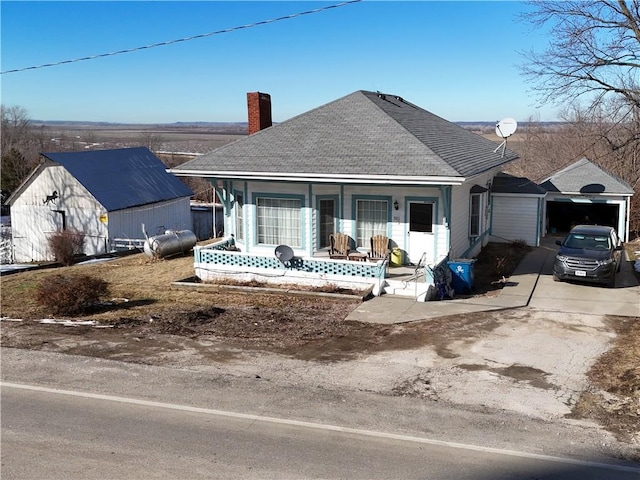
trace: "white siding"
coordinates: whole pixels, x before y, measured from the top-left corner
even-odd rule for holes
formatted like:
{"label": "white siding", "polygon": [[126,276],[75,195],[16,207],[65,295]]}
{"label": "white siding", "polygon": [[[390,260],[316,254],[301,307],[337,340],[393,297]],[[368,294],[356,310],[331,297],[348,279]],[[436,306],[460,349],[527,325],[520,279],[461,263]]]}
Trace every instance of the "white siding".
{"label": "white siding", "polygon": [[108,213],[108,221],[109,239],[119,238],[132,239],[144,239],[143,224],[148,236],[163,234],[167,230],[188,230],[192,228],[191,222],[190,201],[187,197],[116,211]]}
{"label": "white siding", "polygon": [[491,233],[494,241],[509,241],[524,240],[530,246],[539,246],[539,207],[540,201],[539,197],[525,197],[517,195],[503,195],[495,194],[492,198],[492,226]]}
{"label": "white siding", "polygon": [[[477,256],[481,249],[489,240],[490,220],[488,216],[489,211],[486,205],[482,205],[483,210],[481,221],[481,229],[480,236],[476,238],[471,238],[469,230],[470,216],[470,194],[471,188],[475,185],[482,187],[487,188],[499,169],[494,169],[481,175],[470,179],[462,185],[452,187],[451,240],[451,250],[450,254],[453,259],[462,257],[471,258]],[[484,198],[489,199],[488,193]]]}
{"label": "white siding", "polygon": [[61,228],[60,222],[60,216],[47,207],[37,206],[13,205],[11,209],[12,235],[13,240],[14,258],[15,262],[20,263],[36,261],[45,261],[53,258],[49,251],[48,240],[49,236]]}
{"label": "white siding", "polygon": [[[107,229],[100,221],[100,216],[105,212],[92,195],[61,166],[53,166],[44,169],[24,190],[14,201],[11,210],[15,258],[16,262],[46,261],[53,260],[47,241],[51,234],[62,229],[63,211],[67,229],[85,233],[85,244],[84,253],[93,254],[103,249]],[[50,194],[57,190],[58,198],[48,204],[43,203]]]}
{"label": "white siding", "polygon": [[451,235],[451,258],[459,258],[470,246],[468,234],[469,222],[469,192],[472,185],[466,184],[465,185],[453,187],[452,190],[451,220],[449,218]]}

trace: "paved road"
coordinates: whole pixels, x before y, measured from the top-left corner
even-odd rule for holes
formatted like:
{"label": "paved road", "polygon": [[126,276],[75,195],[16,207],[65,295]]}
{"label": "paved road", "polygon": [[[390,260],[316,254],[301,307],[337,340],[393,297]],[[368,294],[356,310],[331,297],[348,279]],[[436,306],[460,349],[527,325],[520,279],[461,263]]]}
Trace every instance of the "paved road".
{"label": "paved road", "polygon": [[503,412],[499,415],[468,411],[407,399],[353,392],[346,395],[321,389],[306,389],[274,384],[262,379],[222,376],[211,373],[131,364],[57,354],[2,349],[2,479],[111,478],[418,478],[493,480],[524,478],[636,479],[640,473],[640,465],[617,461],[605,446],[608,437],[590,428],[541,422]]}
{"label": "paved road", "polygon": [[516,478],[611,479],[636,479],[640,468],[607,467],[542,456],[529,455],[478,448],[457,448],[453,445],[429,443],[418,438],[299,422],[263,418],[154,402],[138,403],[129,399],[70,395],[51,390],[18,388],[5,385],[2,391],[2,479],[35,478],[245,478],[367,478],[512,479]]}

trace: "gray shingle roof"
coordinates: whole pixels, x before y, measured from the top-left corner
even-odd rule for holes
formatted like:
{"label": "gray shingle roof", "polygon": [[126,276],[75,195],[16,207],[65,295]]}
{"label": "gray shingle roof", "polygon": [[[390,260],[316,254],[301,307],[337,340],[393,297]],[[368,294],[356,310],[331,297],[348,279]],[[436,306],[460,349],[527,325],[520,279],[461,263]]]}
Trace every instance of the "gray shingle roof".
{"label": "gray shingle roof", "polygon": [[73,152],[41,153],[44,157],[57,164],[61,165],[83,185],[107,211],[111,211],[184,197],[191,197],[194,193],[174,176],[166,171],[165,165],[146,147]]}
{"label": "gray shingle roof", "polygon": [[229,172],[263,172],[271,174],[284,173],[315,175],[426,176],[469,177],[516,159],[518,155],[507,149],[503,157],[501,151],[495,152],[497,144],[439,117],[396,96],[364,91],[358,91],[220,148],[172,169],[177,175],[182,171],[201,172],[205,175]]}
{"label": "gray shingle roof", "polygon": [[634,191],[629,184],[606,171],[585,157],[556,173],[540,183],[541,187],[550,192],[579,193],[592,194],[596,193],[605,194],[612,194],[633,195]]}
{"label": "gray shingle roof", "polygon": [[492,193],[508,193],[519,194],[542,195],[547,191],[532,181],[524,177],[518,177],[503,173],[498,173],[494,178],[492,186]]}

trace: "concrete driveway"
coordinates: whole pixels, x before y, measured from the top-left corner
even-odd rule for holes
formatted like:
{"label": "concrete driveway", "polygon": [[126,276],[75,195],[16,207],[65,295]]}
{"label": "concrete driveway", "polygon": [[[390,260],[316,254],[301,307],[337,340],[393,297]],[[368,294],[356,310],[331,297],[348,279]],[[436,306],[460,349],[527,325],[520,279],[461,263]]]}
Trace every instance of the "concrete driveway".
{"label": "concrete driveway", "polygon": [[546,239],[540,248],[548,251],[546,258],[529,302],[529,306],[538,310],[553,311],[562,311],[568,313],[578,313],[629,316],[640,316],[640,287],[634,274],[632,265],[626,257],[621,266],[621,271],[617,274],[615,288],[608,288],[603,286],[574,282],[554,282],[552,276],[553,261],[558,248],[555,244],[555,239]]}
{"label": "concrete driveway", "polygon": [[[341,378],[349,371],[351,380],[355,371],[360,382],[373,382],[358,386],[371,391],[402,391],[408,394],[438,399],[453,403],[513,411],[539,418],[558,420],[569,414],[580,395],[588,386],[587,372],[596,360],[611,347],[611,342],[616,336],[614,329],[607,321],[607,316],[640,317],[640,287],[627,258],[613,288],[584,284],[552,281],[552,265],[558,249],[554,239],[545,239],[544,243],[525,257],[499,295],[494,297],[478,297],[438,302],[415,302],[407,299],[384,296],[365,302],[350,314],[347,319],[379,323],[431,322],[439,317],[452,315],[464,318],[492,318],[495,328],[466,336],[453,332],[444,357],[428,346],[410,350],[385,352],[367,357],[366,362],[351,362],[331,367],[331,379]],[[376,366],[367,370],[368,365]]]}
{"label": "concrete driveway", "polygon": [[442,301],[417,302],[410,298],[387,295],[380,296],[363,303],[348,315],[347,320],[386,324],[403,323],[445,316],[473,314],[481,312],[501,311],[526,307],[536,310],[563,313],[625,316],[630,317],[640,317],[640,286],[634,273],[632,264],[626,256],[617,275],[615,289],[597,285],[565,282],[554,282],[552,276],[553,261],[559,248],[555,243],[556,238],[544,238],[540,247],[534,248],[523,260],[512,275],[503,290],[496,296],[483,296]]}

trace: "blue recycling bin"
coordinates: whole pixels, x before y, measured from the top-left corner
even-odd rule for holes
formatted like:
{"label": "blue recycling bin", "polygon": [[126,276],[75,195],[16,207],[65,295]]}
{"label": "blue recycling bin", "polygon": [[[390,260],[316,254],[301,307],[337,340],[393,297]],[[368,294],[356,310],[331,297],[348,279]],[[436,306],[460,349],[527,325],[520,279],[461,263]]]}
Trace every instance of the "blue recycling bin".
{"label": "blue recycling bin", "polygon": [[467,294],[472,292],[474,288],[474,267],[475,259],[459,259],[452,261],[448,261],[448,266],[452,274],[452,286],[456,294]]}

